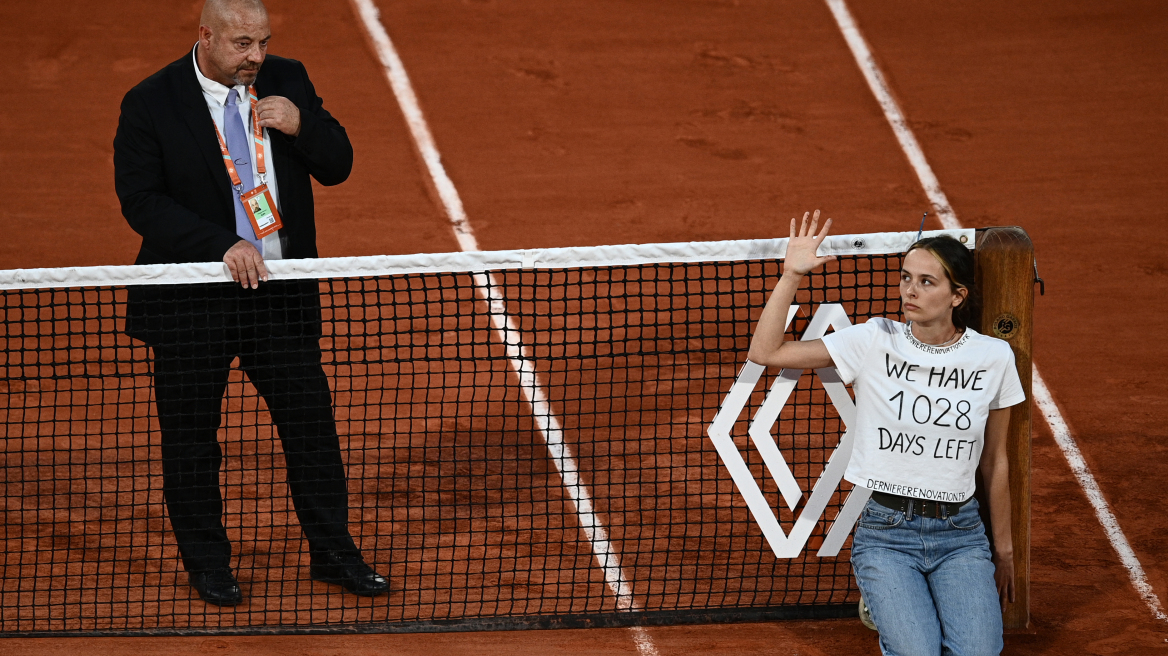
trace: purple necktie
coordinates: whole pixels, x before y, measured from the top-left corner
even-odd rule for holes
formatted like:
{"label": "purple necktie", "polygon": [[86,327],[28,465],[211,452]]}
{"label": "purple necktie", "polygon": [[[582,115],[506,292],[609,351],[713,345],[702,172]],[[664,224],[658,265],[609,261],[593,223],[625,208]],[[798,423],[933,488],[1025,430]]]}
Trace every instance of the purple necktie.
{"label": "purple necktie", "polygon": [[[225,140],[242,184],[241,192],[246,192],[254,188],[248,136],[237,106],[238,91],[233,87],[229,93],[224,111]],[[236,230],[237,235],[251,243],[262,254],[262,246],[243,207],[240,194],[233,192]]]}

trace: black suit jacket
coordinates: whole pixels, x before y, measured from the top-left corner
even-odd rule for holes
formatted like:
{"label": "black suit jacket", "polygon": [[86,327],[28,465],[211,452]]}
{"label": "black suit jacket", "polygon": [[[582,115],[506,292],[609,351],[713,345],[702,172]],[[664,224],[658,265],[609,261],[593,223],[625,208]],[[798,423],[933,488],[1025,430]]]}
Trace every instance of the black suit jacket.
{"label": "black suit jacket", "polygon": [[[136,264],[199,262],[221,262],[226,251],[237,242],[231,184],[221,156],[213,122],[195,73],[192,55],[188,52],[129,91],[124,98],[114,146],[115,186],[125,218],[143,240]],[[128,295],[126,332],[153,345],[216,340],[244,325],[267,322],[284,326],[293,334],[319,334],[320,310],[315,281],[262,283],[259,290],[243,290],[238,284],[130,287]],[[268,159],[277,177],[282,222],[281,238],[284,258],[317,258],[311,177],[326,186],[342,183],[352,170],[353,151],[344,128],[325,110],[301,62],[268,55],[254,83],[259,98],[275,94],[289,99],[300,109],[301,129],[297,138],[270,129],[271,152]]]}

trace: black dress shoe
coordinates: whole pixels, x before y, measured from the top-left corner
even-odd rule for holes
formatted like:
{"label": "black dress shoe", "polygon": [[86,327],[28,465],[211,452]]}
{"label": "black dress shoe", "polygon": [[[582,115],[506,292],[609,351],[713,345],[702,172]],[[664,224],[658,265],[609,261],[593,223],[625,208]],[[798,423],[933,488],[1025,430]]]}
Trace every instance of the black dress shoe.
{"label": "black dress shoe", "polygon": [[242,602],[242,593],[230,570],[226,568],[208,570],[188,573],[189,582],[203,600],[208,603],[219,606],[232,606]]}
{"label": "black dress shoe", "polygon": [[378,596],[388,592],[389,585],[386,579],[377,573],[364,562],[360,555],[336,552],[313,555],[310,567],[310,575],[313,580],[341,586],[349,592],[361,596]]}

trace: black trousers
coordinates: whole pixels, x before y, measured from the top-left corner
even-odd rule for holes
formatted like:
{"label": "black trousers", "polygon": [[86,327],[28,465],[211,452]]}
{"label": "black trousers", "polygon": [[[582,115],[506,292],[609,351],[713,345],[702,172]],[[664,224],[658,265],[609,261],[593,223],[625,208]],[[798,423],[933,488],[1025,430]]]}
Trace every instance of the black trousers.
{"label": "black trousers", "polygon": [[325,551],[358,552],[347,528],[347,489],[328,383],[321,366],[321,353],[316,336],[266,336],[261,339],[237,339],[197,346],[153,346],[153,376],[157,410],[162,433],[163,489],[170,520],[187,572],[230,566],[231,547],[222,521],[223,505],[219,482],[222,454],[217,435],[221,420],[221,408],[231,362],[238,355],[241,368],[266,402],[281,439],[287,467],[287,480],[298,519],[313,555]]}

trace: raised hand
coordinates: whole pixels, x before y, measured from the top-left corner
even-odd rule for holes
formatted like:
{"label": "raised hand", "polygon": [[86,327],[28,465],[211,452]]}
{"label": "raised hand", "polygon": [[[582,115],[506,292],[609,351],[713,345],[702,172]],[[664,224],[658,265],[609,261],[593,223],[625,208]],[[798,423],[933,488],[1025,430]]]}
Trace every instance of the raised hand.
{"label": "raised hand", "polygon": [[784,271],[763,310],[750,345],[748,357],[751,362],[768,366],[796,369],[814,369],[832,366],[832,358],[822,340],[798,341],[785,341],[786,319],[797,291],[802,283],[803,276],[825,263],[837,259],[834,255],[818,256],[817,252],[827,235],[832,222],[829,218],[817,234],[820,213],[817,209],[813,215],[805,213],[801,226],[797,227],[795,218],[791,219],[791,233],[784,260]]}
{"label": "raised hand", "polygon": [[784,271],[789,272],[802,276],[812,271],[825,263],[836,259],[835,255],[818,256],[816,252],[827,236],[832,222],[830,218],[825,221],[821,230],[817,233],[820,210],[815,210],[813,216],[810,212],[805,212],[801,225],[797,227],[795,218],[791,218],[790,229],[790,235],[784,260]]}

